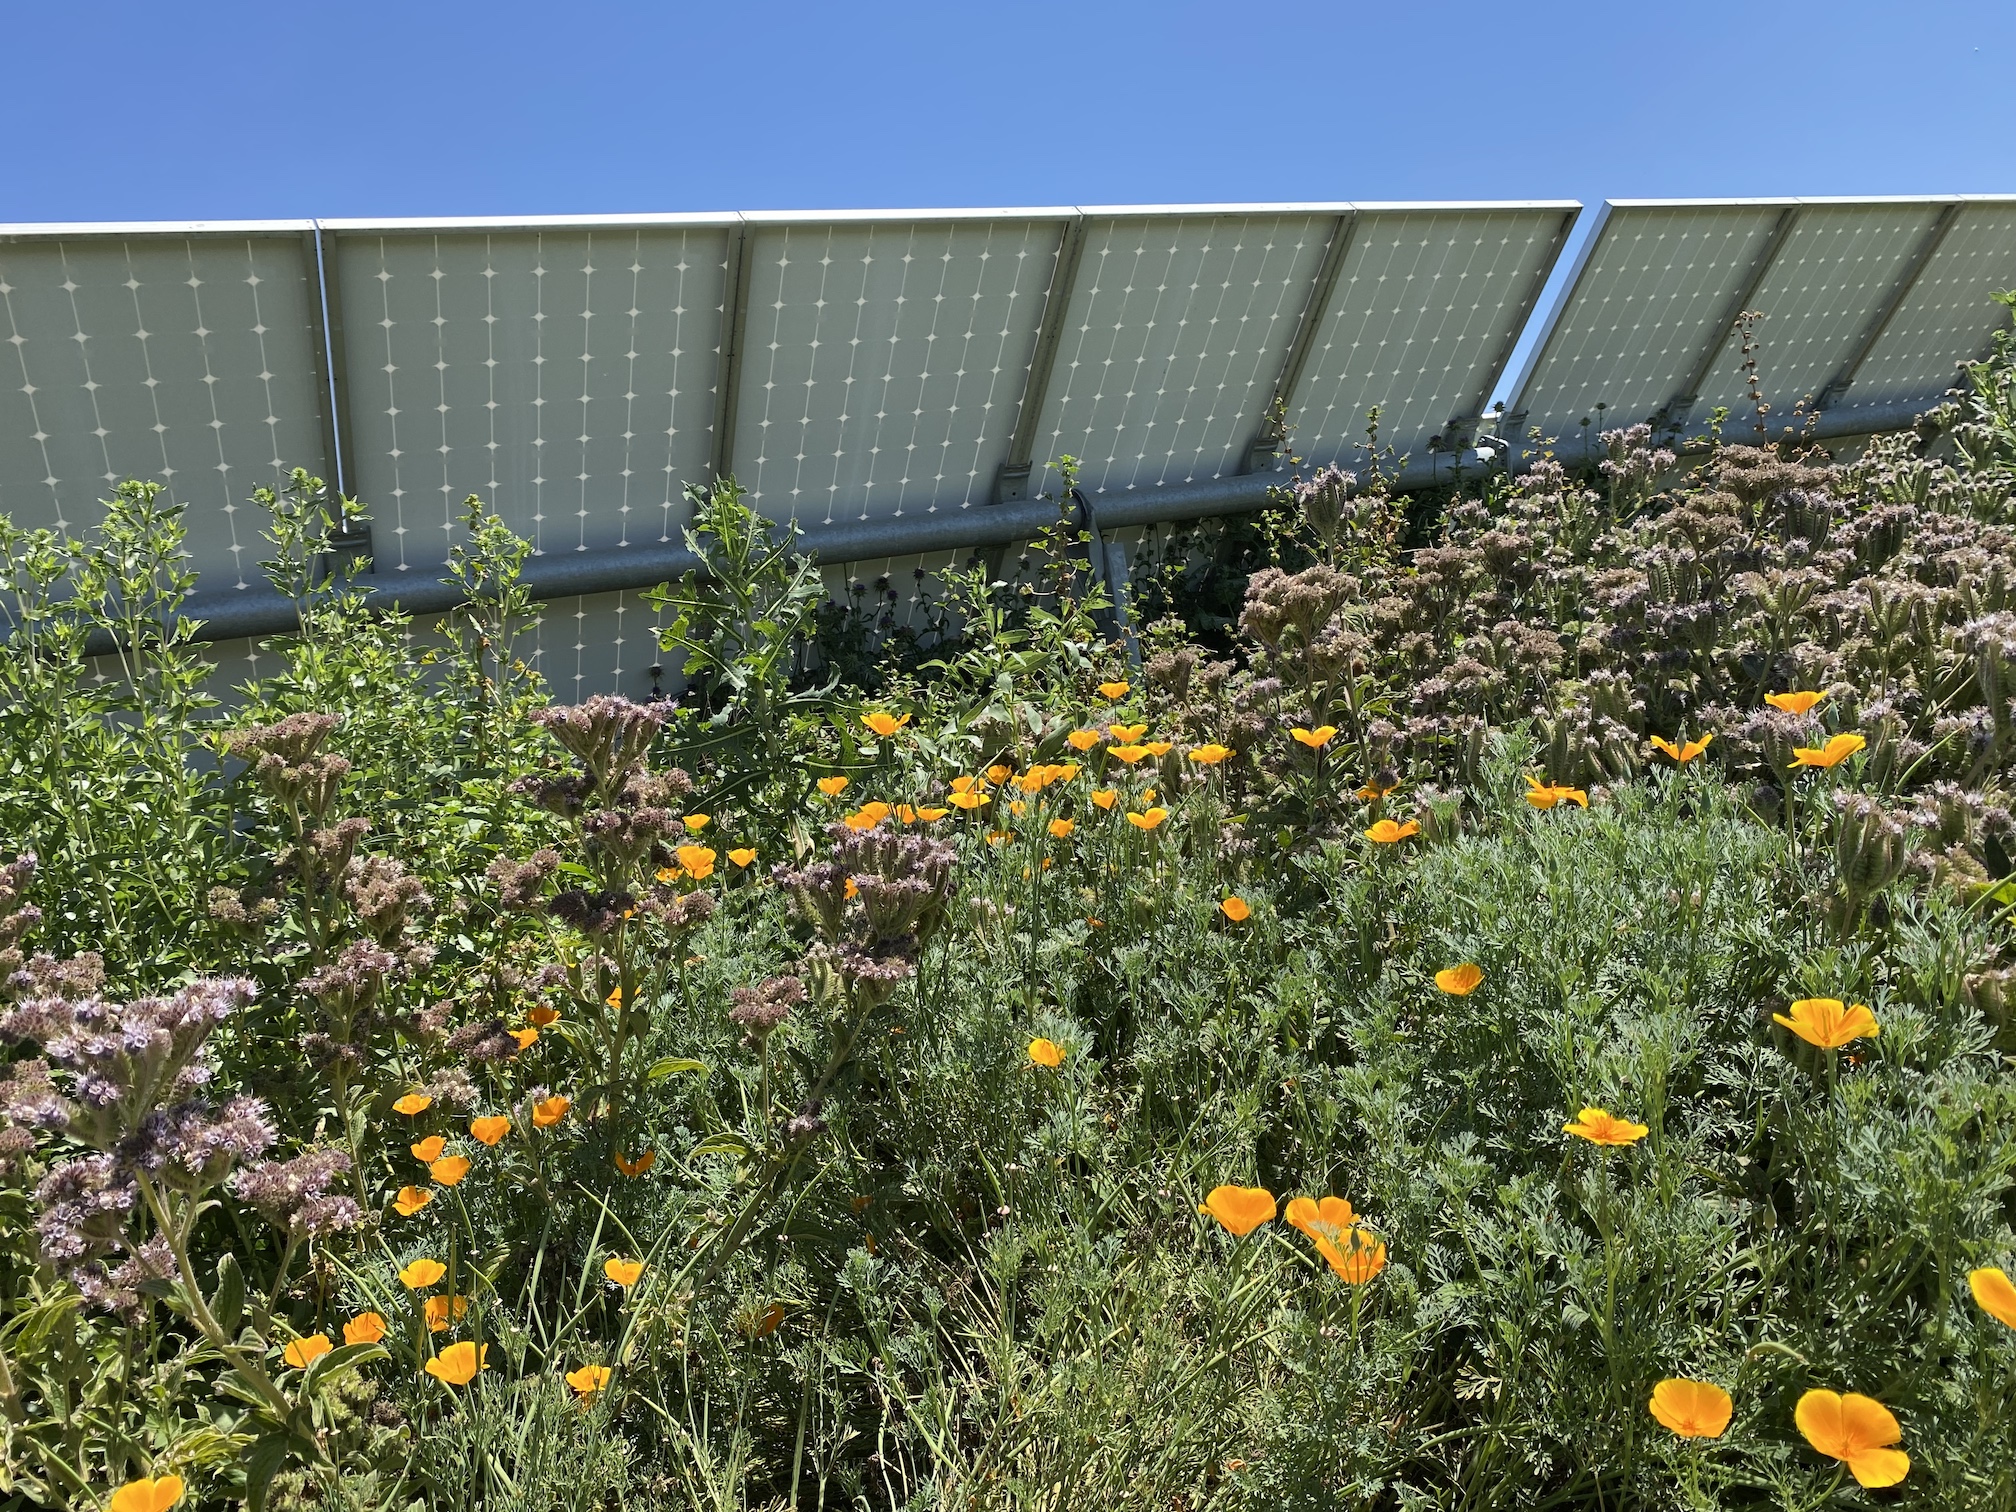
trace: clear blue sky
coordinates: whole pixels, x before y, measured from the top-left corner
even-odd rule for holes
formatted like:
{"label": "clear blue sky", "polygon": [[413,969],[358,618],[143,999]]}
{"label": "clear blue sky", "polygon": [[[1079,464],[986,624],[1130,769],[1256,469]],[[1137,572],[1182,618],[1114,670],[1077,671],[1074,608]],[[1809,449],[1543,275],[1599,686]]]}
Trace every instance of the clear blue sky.
{"label": "clear blue sky", "polygon": [[746,209],[1296,200],[2015,192],[2016,7],[2007,0],[1686,5],[1233,3],[815,4],[765,0],[713,5],[350,0],[346,4],[10,4],[0,98],[0,221],[460,215]]}

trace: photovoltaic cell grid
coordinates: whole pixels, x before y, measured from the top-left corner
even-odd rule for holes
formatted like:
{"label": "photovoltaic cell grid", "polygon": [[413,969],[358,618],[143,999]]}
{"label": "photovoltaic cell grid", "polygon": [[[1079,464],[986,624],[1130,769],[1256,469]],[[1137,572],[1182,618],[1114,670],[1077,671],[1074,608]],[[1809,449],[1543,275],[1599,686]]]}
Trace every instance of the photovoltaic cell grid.
{"label": "photovoltaic cell grid", "polygon": [[1525,410],[1529,423],[1569,438],[1586,416],[1606,427],[1648,419],[1686,382],[1724,315],[1731,298],[1761,267],[1783,206],[1771,204],[1614,207],[1512,410]]}
{"label": "photovoltaic cell grid", "polygon": [[846,519],[894,518],[986,504],[1013,432],[1060,237],[1056,221],[946,221],[765,226],[755,231],[741,360],[734,455],[735,473],[764,513],[815,527]]}
{"label": "photovoltaic cell grid", "polygon": [[1080,486],[1101,494],[1216,478],[1241,470],[1337,220],[1336,215],[1184,216],[1093,221],[1088,231],[1041,422],[1036,457],[1043,488],[1056,486],[1055,458],[1067,454],[1080,458]]}
{"label": "photovoltaic cell grid", "polygon": [[1964,203],[1952,227],[1923,269],[1839,403],[1849,410],[1912,400],[1933,404],[1954,381],[1956,361],[1986,356],[1995,330],[2007,324],[2007,313],[1988,299],[1990,292],[2016,288],[2016,202],[1983,200]]}
{"label": "photovoltaic cell grid", "polygon": [[[2016,206],[2005,200],[1962,199],[1951,226],[1933,246],[1950,199],[1614,204],[1514,403],[1535,425],[1564,438],[1581,429],[1671,418],[1689,432],[1702,428],[1717,404],[1741,413],[1746,401],[1740,338],[1732,330],[1738,304],[1756,310],[1760,387],[1779,418],[1807,397],[1832,410],[1886,408],[1932,406],[1951,383],[1955,361],[1984,355],[1994,330],[2007,319],[1988,296],[2016,281]],[[1878,337],[1858,366],[1855,360],[1873,332]],[[1684,392],[1699,373],[1698,393]]]}
{"label": "photovoltaic cell grid", "polygon": [[1289,416],[1292,449],[1313,463],[1351,465],[1366,434],[1367,411],[1379,405],[1381,444],[1418,457],[1450,421],[1474,418],[1492,400],[1491,386],[1523,328],[1574,218],[1572,210],[1538,208],[1362,212]]}
{"label": "photovoltaic cell grid", "polygon": [[273,233],[162,236],[82,235],[18,240],[0,235],[0,385],[0,510],[18,524],[81,531],[100,518],[99,499],[127,478],[159,480],[185,507],[191,563],[211,585],[256,580],[265,544],[248,495],[292,465],[327,473],[311,301],[318,297],[302,227]]}
{"label": "photovoltaic cell grid", "polygon": [[384,569],[431,571],[446,559],[466,495],[474,493],[542,553],[675,539],[686,510],[682,487],[705,476],[710,455],[728,237],[723,228],[593,228],[409,235],[338,234],[335,259],[343,322],[353,491],[374,515],[374,545]]}
{"label": "photovoltaic cell grid", "polygon": [[[1793,223],[1749,304],[1764,317],[1755,325],[1760,388],[1776,415],[1786,415],[1799,400],[1821,396],[1908,269],[1914,253],[1936,225],[1940,208],[1934,204],[1867,204],[1797,206]],[[1694,427],[1702,427],[1714,406],[1730,407],[1737,431],[1748,399],[1740,337],[1733,329],[1723,339],[1689,415]]]}

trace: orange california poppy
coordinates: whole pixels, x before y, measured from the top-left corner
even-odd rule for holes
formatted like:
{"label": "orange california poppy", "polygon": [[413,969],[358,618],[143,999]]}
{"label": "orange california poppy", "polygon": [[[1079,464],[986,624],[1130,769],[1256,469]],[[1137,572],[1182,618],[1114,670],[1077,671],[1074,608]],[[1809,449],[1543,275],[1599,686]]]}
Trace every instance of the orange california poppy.
{"label": "orange california poppy", "polygon": [[441,1157],[445,1147],[445,1137],[437,1134],[423,1139],[410,1145],[409,1149],[414,1158],[424,1163],[429,1163]]}
{"label": "orange california poppy", "polygon": [[730,850],[727,854],[730,861],[738,868],[746,868],[756,861],[758,854],[757,849],[744,847]]}
{"label": "orange california poppy", "polygon": [[1285,1221],[1312,1238],[1326,1235],[1333,1239],[1357,1221],[1350,1201],[1334,1196],[1327,1196],[1319,1200],[1304,1196],[1291,1199],[1284,1210]]}
{"label": "orange california poppy", "polygon": [[1060,839],[1070,838],[1075,829],[1075,822],[1065,818],[1055,818],[1048,823],[1048,832],[1053,838]]}
{"label": "orange california poppy", "polygon": [[1724,1435],[1732,1416],[1733,1402],[1728,1392],[1711,1383],[1682,1378],[1668,1378],[1656,1384],[1649,1402],[1649,1410],[1657,1421],[1680,1437],[1715,1439]]}
{"label": "orange california poppy", "polygon": [[1651,737],[1650,744],[1679,764],[1685,764],[1701,754],[1707,749],[1714,736],[1710,733],[1692,741],[1683,741],[1678,745],[1661,737]]}
{"label": "orange california poppy", "polygon": [[949,810],[941,806],[936,807],[922,807],[917,810],[918,817],[926,823],[934,823],[948,815]]}
{"label": "orange california poppy", "polygon": [[613,988],[604,1000],[608,1007],[620,1010],[624,1004],[624,997],[623,990],[620,985]]}
{"label": "orange california poppy", "polygon": [[288,1366],[298,1369],[304,1369],[316,1359],[330,1352],[334,1346],[326,1334],[318,1333],[302,1338],[298,1338],[287,1344],[283,1352],[283,1360]]}
{"label": "orange california poppy", "polygon": [[559,1011],[547,1004],[542,1003],[535,1006],[528,1011],[527,1017],[534,1026],[542,1028],[547,1027],[559,1020],[560,1016]]}
{"label": "orange california poppy", "polygon": [[475,1118],[469,1125],[470,1135],[486,1147],[495,1147],[508,1133],[511,1126],[510,1118],[499,1115]]}
{"label": "orange california poppy", "polygon": [[1618,1147],[1633,1144],[1650,1132],[1647,1126],[1617,1117],[1600,1108],[1585,1107],[1580,1110],[1576,1121],[1563,1126],[1564,1132],[1601,1146]]}
{"label": "orange california poppy", "polygon": [[888,738],[910,722],[911,715],[906,713],[899,718],[881,710],[862,716],[862,723],[879,737]]}
{"label": "orange california poppy", "polygon": [[969,790],[950,793],[948,801],[954,806],[966,811],[971,811],[991,801],[990,796],[984,793]]}
{"label": "orange california poppy", "polygon": [[169,1475],[160,1477],[143,1477],[127,1483],[114,1492],[108,1504],[108,1512],[166,1512],[180,1501],[184,1492],[184,1482],[178,1477]]}
{"label": "orange california poppy", "polygon": [[1875,1399],[1855,1393],[1841,1394],[1823,1388],[1806,1391],[1795,1408],[1795,1423],[1815,1451],[1845,1463],[1860,1485],[1872,1489],[1895,1485],[1904,1479],[1911,1465],[1907,1453],[1893,1447],[1902,1440],[1901,1427],[1889,1409]]}
{"label": "orange california poppy", "polygon": [[448,1386],[465,1386],[486,1366],[488,1345],[479,1346],[471,1342],[464,1341],[452,1344],[426,1362],[424,1367],[425,1371]]}
{"label": "orange california poppy", "polygon": [[1866,748],[1866,738],[1858,733],[1841,733],[1833,736],[1820,749],[1795,747],[1793,751],[1793,768],[1804,767],[1822,769],[1831,769],[1850,756]]}
{"label": "orange california poppy", "polygon": [[468,1298],[455,1294],[454,1296],[437,1296],[426,1299],[423,1310],[425,1321],[430,1332],[442,1332],[447,1330],[452,1322],[461,1320],[468,1312]]}
{"label": "orange california poppy", "polygon": [[559,1123],[566,1117],[571,1107],[571,1101],[567,1096],[555,1094],[535,1104],[533,1110],[533,1122],[537,1128],[547,1128]]}
{"label": "orange california poppy", "polygon": [[469,1158],[459,1155],[449,1155],[430,1163],[429,1172],[433,1179],[444,1186],[452,1187],[460,1183],[472,1168]]}
{"label": "orange california poppy", "polygon": [[392,1104],[395,1111],[409,1117],[416,1116],[430,1107],[433,1101],[432,1096],[422,1093],[408,1093]]}
{"label": "orange california poppy", "polygon": [[398,1272],[398,1279],[410,1290],[417,1290],[432,1286],[440,1281],[446,1273],[446,1267],[434,1259],[423,1257],[414,1260]]}
{"label": "orange california poppy", "polygon": [[1822,1049],[1838,1049],[1859,1038],[1879,1036],[1880,1027],[1865,1004],[1846,1006],[1839,1000],[1820,998],[1797,1000],[1790,1005],[1789,1014],[1773,1014],[1774,1021],[1790,1030],[1801,1039]]}
{"label": "orange california poppy", "polygon": [[394,1208],[402,1216],[412,1216],[428,1205],[434,1199],[435,1193],[407,1184],[399,1190],[394,1199]]}
{"label": "orange california poppy", "polygon": [[1057,781],[1074,781],[1082,769],[1078,762],[1065,762],[1052,765],[1051,769],[1056,775]]}
{"label": "orange california poppy", "polygon": [[1436,985],[1444,993],[1460,997],[1469,995],[1482,982],[1484,974],[1480,966],[1467,962],[1437,971],[1435,978]]}
{"label": "orange california poppy", "polygon": [[858,882],[851,876],[846,879],[844,887],[844,897],[850,900],[856,898],[859,892]]}
{"label": "orange california poppy", "polygon": [[1525,778],[1530,788],[1525,795],[1526,802],[1537,809],[1548,810],[1563,802],[1572,802],[1586,810],[1588,806],[1587,794],[1584,790],[1543,782],[1529,774]]}
{"label": "orange california poppy", "polygon": [[697,835],[711,823],[711,816],[704,814],[685,815],[682,822],[689,832]]}
{"label": "orange california poppy", "polygon": [[985,785],[985,776],[966,775],[962,774],[952,778],[949,785],[952,793],[965,793]]}
{"label": "orange california poppy", "polygon": [[1295,727],[1290,730],[1291,737],[1299,743],[1311,749],[1321,749],[1337,734],[1336,727],[1328,725],[1323,725],[1314,729]]}
{"label": "orange california poppy", "polygon": [[817,786],[821,793],[830,798],[839,796],[850,784],[850,777],[836,774],[818,779]]}
{"label": "orange california poppy", "polygon": [[1377,801],[1397,790],[1398,784],[1394,783],[1382,786],[1374,782],[1369,782],[1355,791],[1355,796],[1367,802]]}
{"label": "orange california poppy", "polygon": [[508,1031],[516,1042],[521,1052],[530,1049],[539,1040],[539,1030],[535,1027],[528,1026]]}
{"label": "orange california poppy", "polygon": [[1158,827],[1168,816],[1167,808],[1153,807],[1141,813],[1129,812],[1126,817],[1129,823],[1145,831],[1151,831]]}
{"label": "orange california poppy", "polygon": [[1013,839],[1012,833],[1007,831],[989,831],[986,836],[987,843],[998,846],[1004,844]]}
{"label": "orange california poppy", "polygon": [[1232,1185],[1221,1185],[1212,1189],[1197,1211],[1213,1217],[1227,1230],[1240,1238],[1277,1216],[1276,1202],[1272,1193],[1263,1187],[1244,1187]]}
{"label": "orange california poppy", "polygon": [[986,777],[991,785],[998,787],[1008,781],[1013,774],[1013,768],[1004,764],[995,764],[986,769]]}
{"label": "orange california poppy", "polygon": [[1173,743],[1165,740],[1145,742],[1143,748],[1152,758],[1159,759],[1167,755],[1173,747]]}
{"label": "orange california poppy", "polygon": [[644,1273],[644,1263],[638,1260],[612,1257],[605,1262],[603,1269],[609,1280],[626,1289],[635,1285]]}
{"label": "orange california poppy", "polygon": [[2005,1271],[1995,1266],[1970,1270],[1969,1281],[1971,1292],[1979,1306],[1990,1315],[2011,1329],[2016,1329],[2016,1286]]}
{"label": "orange california poppy", "polygon": [[706,880],[713,873],[717,858],[717,852],[709,847],[689,844],[677,847],[675,853],[681,868],[695,880]]}
{"label": "orange california poppy", "polygon": [[1030,1060],[1036,1064],[1051,1069],[1059,1068],[1065,1058],[1065,1051],[1063,1047],[1046,1038],[1038,1037],[1030,1041],[1027,1047],[1027,1053]]}
{"label": "orange california poppy", "polygon": [[1231,921],[1237,923],[1246,921],[1250,916],[1252,911],[1250,905],[1240,897],[1233,895],[1222,900],[1219,906],[1220,911]]}
{"label": "orange california poppy", "polygon": [[565,1374],[565,1382],[584,1402],[605,1388],[612,1375],[609,1367],[598,1365],[587,1365]]}
{"label": "orange california poppy", "polygon": [[1114,806],[1118,797],[1117,791],[1112,789],[1094,790],[1089,796],[1091,801],[1102,810],[1111,810]]}
{"label": "orange california poppy", "polygon": [[1387,1262],[1387,1250],[1383,1242],[1367,1229],[1355,1227],[1350,1231],[1348,1247],[1339,1252],[1333,1247],[1328,1250],[1321,1244],[1317,1247],[1337,1275],[1349,1284],[1362,1285],[1370,1282],[1383,1270]]}
{"label": "orange california poppy", "polygon": [[1131,765],[1138,762],[1148,755],[1148,749],[1144,746],[1129,744],[1109,747],[1109,754],[1121,762]]}
{"label": "orange california poppy", "polygon": [[1791,692],[1765,694],[1764,702],[1786,713],[1798,716],[1806,714],[1826,696],[1823,691],[1795,691]]}
{"label": "orange california poppy", "polygon": [[388,1329],[383,1316],[374,1311],[365,1311],[351,1318],[344,1326],[344,1341],[347,1346],[380,1342]]}
{"label": "orange california poppy", "polygon": [[[676,867],[665,867],[658,869],[655,873],[655,880],[661,884],[670,885],[676,884],[682,875],[680,869]],[[630,913],[626,910],[625,917],[629,917]]]}
{"label": "orange california poppy", "polygon": [[1102,683],[1098,687],[1099,693],[1109,700],[1117,700],[1123,698],[1130,689],[1130,683],[1125,681],[1110,681]]}
{"label": "orange california poppy", "polygon": [[1026,811],[1027,806],[1024,801],[1018,799],[1010,801],[1008,807],[1012,816],[1021,817]]}
{"label": "orange california poppy", "polygon": [[1079,729],[1071,732],[1066,736],[1066,743],[1076,750],[1082,752],[1088,751],[1099,742],[1101,737],[1098,729]]}
{"label": "orange california poppy", "polygon": [[1210,743],[1187,751],[1188,759],[1201,765],[1210,766],[1222,763],[1234,754],[1231,749],[1220,744]]}
{"label": "orange california poppy", "polygon": [[1111,742],[1116,745],[1131,745],[1140,741],[1149,728],[1146,724],[1126,725],[1116,723],[1108,726],[1107,734]]}
{"label": "orange california poppy", "polygon": [[1391,819],[1382,819],[1364,832],[1366,838],[1380,844],[1392,844],[1419,833],[1421,826],[1414,820],[1398,823]]}

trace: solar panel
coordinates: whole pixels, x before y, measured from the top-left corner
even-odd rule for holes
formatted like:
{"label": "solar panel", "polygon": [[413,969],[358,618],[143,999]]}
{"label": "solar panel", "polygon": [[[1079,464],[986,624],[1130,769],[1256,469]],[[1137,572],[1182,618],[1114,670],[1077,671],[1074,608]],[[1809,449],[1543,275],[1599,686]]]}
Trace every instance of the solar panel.
{"label": "solar panel", "polygon": [[209,228],[5,228],[0,237],[0,390],[0,509],[19,524],[80,531],[100,518],[99,499],[127,478],[158,479],[187,510],[188,550],[210,587],[256,580],[266,544],[246,496],[290,465],[327,473],[316,273],[306,221]]}
{"label": "solar panel", "polygon": [[1648,420],[1676,434],[1698,434],[1717,405],[1731,409],[1732,434],[1741,434],[1747,398],[1736,316],[1754,309],[1760,389],[1780,420],[1802,399],[1829,413],[1829,433],[1848,433],[1859,409],[1875,424],[1894,425],[1911,406],[1928,407],[1950,383],[1954,360],[1983,350],[2000,314],[1987,293],[2016,277],[2016,207],[2006,200],[1910,199],[1612,203],[1558,305],[1512,408],[1561,439]]}
{"label": "solar panel", "polygon": [[741,337],[732,457],[734,472],[763,512],[815,529],[846,519],[899,518],[986,505],[1014,428],[1058,248],[1060,222],[1010,212],[927,220],[751,217],[748,290]]}
{"label": "solar panel", "polygon": [[1214,478],[1241,471],[1319,266],[1344,206],[1295,213],[1125,214],[1091,211],[1084,251],[1065,318],[1034,457],[1045,487],[1056,487],[1055,458],[1068,453],[1081,459],[1081,485],[1094,493],[1121,492]]}
{"label": "solar panel", "polygon": [[2008,314],[1988,296],[2016,287],[2016,199],[1968,198],[1960,201],[1952,223],[1867,354],[1838,405],[1848,411],[1890,409],[1902,403],[1932,405],[1954,381],[1956,362],[1986,356],[1995,330],[2008,326]]}
{"label": "solar panel", "polygon": [[722,218],[691,217],[654,223],[425,230],[334,222],[333,285],[340,297],[351,491],[371,506],[379,570],[433,572],[456,537],[462,499],[474,492],[542,553],[565,552],[676,538],[686,511],[681,489],[709,471],[729,232]]}
{"label": "solar panel", "polygon": [[1580,208],[1570,202],[1515,205],[1439,206],[1362,206],[1329,307],[1316,331],[1307,370],[1290,407],[1293,449],[1313,463],[1351,464],[1360,454],[1369,408],[1381,405],[1380,441],[1419,458],[1446,427],[1481,415]]}
{"label": "solar panel", "polygon": [[1745,290],[1763,273],[1793,204],[1789,200],[1612,205],[1511,409],[1551,432],[1572,436],[1586,417],[1592,429],[1649,419],[1683,390],[1705,353],[1719,346]]}

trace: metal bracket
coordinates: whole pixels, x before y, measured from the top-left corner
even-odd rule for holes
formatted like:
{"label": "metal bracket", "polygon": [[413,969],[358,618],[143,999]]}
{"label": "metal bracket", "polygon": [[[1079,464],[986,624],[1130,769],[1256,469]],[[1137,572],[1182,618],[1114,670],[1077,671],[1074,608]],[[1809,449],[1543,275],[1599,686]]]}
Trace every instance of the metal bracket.
{"label": "metal bracket", "polygon": [[1302,311],[1283,356],[1283,360],[1266,409],[1240,463],[1242,474],[1270,471],[1286,438],[1285,413],[1303,376],[1357,228],[1357,211],[1348,211],[1339,216],[1314,277]]}
{"label": "metal bracket", "polygon": [[992,502],[998,504],[1028,497],[1037,432],[1072,298],[1086,237],[1087,218],[1081,213],[1062,223],[1056,257],[1017,415],[1016,427],[1006,456],[997,472]]}

